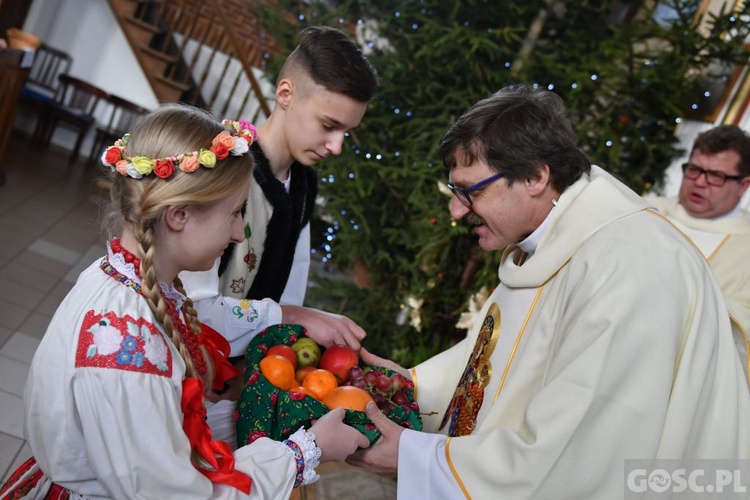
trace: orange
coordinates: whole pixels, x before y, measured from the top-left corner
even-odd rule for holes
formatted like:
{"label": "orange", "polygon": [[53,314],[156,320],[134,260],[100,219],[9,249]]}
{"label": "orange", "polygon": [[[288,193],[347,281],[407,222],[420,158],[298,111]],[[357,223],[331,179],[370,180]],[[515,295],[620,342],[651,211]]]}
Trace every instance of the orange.
{"label": "orange", "polygon": [[321,400],[332,390],[338,386],[338,382],[335,376],[329,371],[321,369],[315,369],[306,375],[303,380],[301,385],[306,389],[308,389],[315,399]]}
{"label": "orange", "polygon": [[348,409],[360,411],[365,411],[366,404],[374,399],[364,390],[354,386],[340,386],[330,391],[321,401],[331,409],[341,407]]}
{"label": "orange", "polygon": [[295,378],[295,371],[291,362],[283,356],[277,355],[270,355],[261,359],[259,365],[262,373],[272,384],[281,389],[287,390],[297,385]]}
{"label": "orange", "polygon": [[298,383],[301,384],[307,374],[316,369],[316,367],[312,366],[306,366],[296,370],[295,375],[295,377]]}

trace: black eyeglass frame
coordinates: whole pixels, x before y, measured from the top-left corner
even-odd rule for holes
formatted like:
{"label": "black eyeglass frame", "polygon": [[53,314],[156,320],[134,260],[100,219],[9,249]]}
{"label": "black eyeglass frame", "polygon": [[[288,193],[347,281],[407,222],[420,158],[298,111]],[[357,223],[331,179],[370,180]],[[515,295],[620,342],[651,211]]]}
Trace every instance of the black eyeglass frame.
{"label": "black eyeglass frame", "polygon": [[473,204],[470,193],[475,191],[503,177],[503,173],[497,173],[473,185],[466,188],[457,188],[452,182],[448,182],[447,187],[465,206],[470,208]]}
{"label": "black eyeglass frame", "polygon": [[[688,162],[681,165],[684,176],[690,180],[697,180],[700,176],[705,174],[706,183],[712,186],[719,187],[723,186],[726,182],[728,180],[740,181],[748,176],[745,175],[729,175],[722,172],[707,170],[693,163]],[[687,174],[689,168],[699,173],[693,176]]]}

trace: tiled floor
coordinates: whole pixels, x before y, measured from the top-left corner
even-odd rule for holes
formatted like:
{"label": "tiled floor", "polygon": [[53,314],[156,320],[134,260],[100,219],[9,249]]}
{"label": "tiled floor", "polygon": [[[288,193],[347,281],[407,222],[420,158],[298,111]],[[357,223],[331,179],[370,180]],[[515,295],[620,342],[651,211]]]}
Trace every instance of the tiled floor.
{"label": "tiled floor", "polygon": [[23,390],[31,359],[57,306],[71,287],[81,270],[105,251],[96,223],[99,207],[94,200],[102,199],[93,182],[97,172],[94,168],[86,170],[82,163],[67,166],[67,151],[29,151],[29,137],[14,132],[4,158],[0,159],[7,173],[7,181],[0,189],[0,474],[4,480],[16,466],[32,454],[23,438]]}
{"label": "tiled floor", "polygon": [[[82,161],[68,167],[66,150],[29,151],[29,137],[14,133],[4,158],[0,159],[7,172],[7,183],[0,187],[0,474],[3,480],[32,453],[23,438],[23,389],[32,357],[55,310],[82,270],[105,252],[102,237],[97,224],[103,194],[96,188],[97,167],[87,169]],[[294,498],[308,499],[351,498],[378,500],[395,498],[395,481],[340,464],[326,467],[320,482],[295,492]]]}

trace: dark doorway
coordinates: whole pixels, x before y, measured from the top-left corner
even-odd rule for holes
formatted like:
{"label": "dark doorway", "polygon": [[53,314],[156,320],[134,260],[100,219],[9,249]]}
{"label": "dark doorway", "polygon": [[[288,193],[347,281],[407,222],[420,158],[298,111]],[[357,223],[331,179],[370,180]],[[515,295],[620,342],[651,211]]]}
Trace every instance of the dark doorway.
{"label": "dark doorway", "polygon": [[22,30],[31,4],[33,0],[0,0],[0,37],[5,38],[7,30],[14,27]]}

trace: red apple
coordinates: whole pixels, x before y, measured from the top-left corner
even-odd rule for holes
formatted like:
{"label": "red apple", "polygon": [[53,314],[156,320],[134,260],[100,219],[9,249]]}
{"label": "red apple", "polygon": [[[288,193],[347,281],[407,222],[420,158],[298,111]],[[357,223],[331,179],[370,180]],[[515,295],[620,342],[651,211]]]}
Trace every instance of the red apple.
{"label": "red apple", "polygon": [[282,344],[278,344],[271,347],[267,350],[266,356],[275,355],[279,355],[289,360],[292,364],[296,370],[297,364],[297,355],[291,347]]}
{"label": "red apple", "polygon": [[334,374],[341,384],[348,380],[348,373],[351,368],[358,365],[359,359],[358,353],[351,348],[345,345],[334,345],[327,348],[323,353],[320,359],[319,368],[327,370]]}

